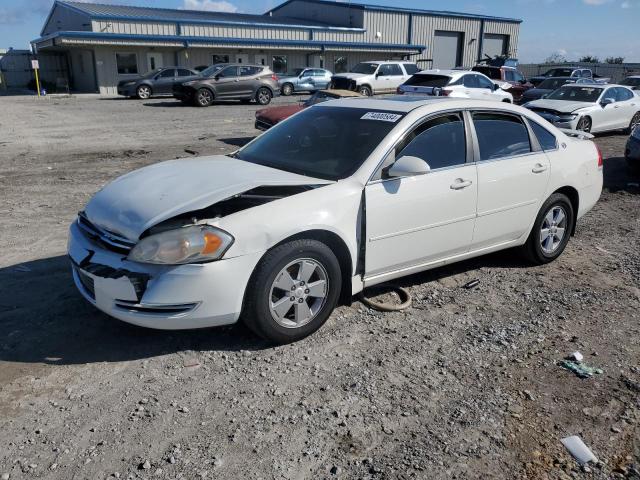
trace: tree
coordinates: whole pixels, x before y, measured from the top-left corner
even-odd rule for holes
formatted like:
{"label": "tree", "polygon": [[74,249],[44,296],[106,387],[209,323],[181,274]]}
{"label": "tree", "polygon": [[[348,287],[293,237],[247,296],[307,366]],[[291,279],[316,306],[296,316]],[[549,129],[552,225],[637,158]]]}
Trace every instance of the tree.
{"label": "tree", "polygon": [[597,56],[587,55],[582,57],[577,61],[580,63],[600,63],[600,61]]}
{"label": "tree", "polygon": [[544,62],[546,64],[555,64],[566,63],[567,61],[564,55],[558,52],[555,52],[545,59]]}
{"label": "tree", "polygon": [[605,59],[605,62],[609,64],[623,64],[624,62],[624,57],[609,57]]}

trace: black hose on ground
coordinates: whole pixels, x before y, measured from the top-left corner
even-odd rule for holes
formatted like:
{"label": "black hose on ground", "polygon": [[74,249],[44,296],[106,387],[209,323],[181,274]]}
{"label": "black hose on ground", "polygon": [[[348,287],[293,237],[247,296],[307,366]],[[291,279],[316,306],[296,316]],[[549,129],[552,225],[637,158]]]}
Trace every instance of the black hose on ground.
{"label": "black hose on ground", "polygon": [[402,303],[398,304],[382,303],[375,302],[365,297],[364,291],[359,294],[359,300],[364,304],[372,309],[384,312],[389,312],[400,311],[409,308],[412,303],[412,298],[408,290],[394,285],[385,284],[375,287],[377,288],[388,288],[396,292],[399,296]]}

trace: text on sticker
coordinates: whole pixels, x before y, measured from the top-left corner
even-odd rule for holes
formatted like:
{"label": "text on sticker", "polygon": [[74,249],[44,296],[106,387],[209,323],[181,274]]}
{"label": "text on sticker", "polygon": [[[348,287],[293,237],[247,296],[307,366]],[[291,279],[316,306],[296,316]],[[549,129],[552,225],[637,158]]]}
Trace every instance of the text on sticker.
{"label": "text on sticker", "polygon": [[361,119],[366,120],[374,120],[390,122],[394,123],[398,121],[402,116],[402,115],[390,113],[378,112],[368,112],[362,116]]}

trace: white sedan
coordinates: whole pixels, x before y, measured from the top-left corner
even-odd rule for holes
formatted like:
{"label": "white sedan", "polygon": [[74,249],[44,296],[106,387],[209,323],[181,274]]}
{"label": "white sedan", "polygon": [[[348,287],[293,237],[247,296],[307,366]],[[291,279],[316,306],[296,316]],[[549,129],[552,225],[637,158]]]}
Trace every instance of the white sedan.
{"label": "white sedan", "polygon": [[587,139],[570,137],[527,109],[507,104],[488,105],[480,100],[395,98],[335,100],[311,107],[285,120],[231,155],[168,161],[134,171],[107,185],[92,198],[70,228],[68,251],[76,286],[85,298],[107,314],[132,324],[161,329],[184,329],[230,324],[240,319],[261,336],[278,343],[294,341],[312,333],[326,321],[339,302],[346,302],[366,287],[439,266],[511,247],[520,247],[534,264],[543,264],[558,258],[575,230],[576,221],[593,207],[602,192],[602,160],[596,145]]}
{"label": "white sedan", "polygon": [[[513,96],[482,73],[472,71],[456,70],[441,70],[437,69],[421,71],[415,74],[397,89],[397,94],[436,96],[442,96],[454,98],[462,98],[493,101],[509,103],[513,103]],[[510,88],[511,84],[503,83],[504,88]]]}
{"label": "white sedan", "polygon": [[624,130],[630,133],[640,122],[640,98],[629,86],[615,85],[585,84],[569,84],[561,87],[551,93],[543,99],[530,102],[522,106],[537,113],[560,128],[579,130],[586,132],[597,133],[615,130]]}

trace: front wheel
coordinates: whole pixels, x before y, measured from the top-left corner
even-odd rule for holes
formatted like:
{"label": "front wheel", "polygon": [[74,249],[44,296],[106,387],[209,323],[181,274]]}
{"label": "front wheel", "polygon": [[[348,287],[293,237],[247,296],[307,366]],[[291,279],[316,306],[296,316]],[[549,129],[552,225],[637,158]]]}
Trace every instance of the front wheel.
{"label": "front wheel", "polygon": [[570,201],[564,194],[553,194],[543,205],[537,217],[532,230],[526,243],[523,248],[526,257],[533,263],[539,265],[545,264],[553,261],[559,257],[565,249],[571,235],[574,222],[574,211]]}
{"label": "front wheel", "polygon": [[144,100],[148,99],[151,97],[152,93],[151,88],[146,85],[142,85],[137,88],[136,93],[137,98]]}
{"label": "front wheel", "polygon": [[263,105],[268,105],[271,101],[272,97],[272,93],[271,92],[268,88],[262,87],[257,91],[256,96],[256,100],[258,104]]}
{"label": "front wheel", "polygon": [[592,125],[592,121],[590,117],[582,117],[579,121],[576,128],[577,130],[582,131],[588,133],[591,131]]}
{"label": "front wheel", "polygon": [[358,91],[361,95],[369,97],[373,95],[372,89],[370,87],[366,86],[362,86],[360,87],[359,87]]}
{"label": "front wheel", "polygon": [[292,84],[288,83],[287,83],[283,85],[281,89],[281,92],[283,96],[289,96],[293,94],[294,88]]}
{"label": "front wheel", "polygon": [[212,93],[209,89],[205,88],[200,88],[196,93],[195,98],[195,102],[196,106],[203,107],[208,107],[213,103],[214,97]]}
{"label": "front wheel", "polygon": [[243,321],[256,334],[274,343],[283,344],[302,339],[316,331],[327,321],[338,301],[341,285],[341,271],[337,258],[328,246],[316,240],[303,239],[293,241],[279,246],[268,252],[259,263],[247,287],[243,312]]}

